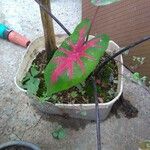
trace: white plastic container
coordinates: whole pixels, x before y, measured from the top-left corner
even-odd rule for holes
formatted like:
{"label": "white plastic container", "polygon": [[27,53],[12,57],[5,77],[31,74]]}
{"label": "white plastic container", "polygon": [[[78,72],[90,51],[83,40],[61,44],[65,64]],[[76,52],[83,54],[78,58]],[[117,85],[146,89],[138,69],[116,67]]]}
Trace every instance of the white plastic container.
{"label": "white plastic container", "polygon": [[[52,104],[51,102],[47,102],[41,103],[38,98],[39,97],[34,96],[32,97],[30,97],[31,103],[44,113],[49,114],[55,114],[65,116],[63,115],[68,116],[74,118],[78,118],[90,120],[96,120],[95,113],[95,104]],[[26,92],[25,90],[21,88],[21,82],[22,80],[25,76],[31,66],[32,63],[38,54],[40,52],[44,50],[44,38],[42,37],[36,39],[30,44],[19,68],[17,74],[15,78],[15,83],[18,88],[23,91]],[[116,58],[118,67],[119,74],[118,77],[118,84],[117,91],[118,95],[113,99],[109,102],[105,103],[100,103],[99,105],[100,109],[100,113],[101,119],[102,120],[106,119],[111,109],[113,104],[118,100],[122,93],[123,89],[123,77],[120,75],[123,74],[123,60],[121,55]],[[111,53],[118,51],[119,47],[117,44],[112,41],[110,41],[107,51],[108,54]],[[57,45],[59,46],[61,43],[65,38],[64,34],[63,36],[59,35],[60,36],[56,36]]]}

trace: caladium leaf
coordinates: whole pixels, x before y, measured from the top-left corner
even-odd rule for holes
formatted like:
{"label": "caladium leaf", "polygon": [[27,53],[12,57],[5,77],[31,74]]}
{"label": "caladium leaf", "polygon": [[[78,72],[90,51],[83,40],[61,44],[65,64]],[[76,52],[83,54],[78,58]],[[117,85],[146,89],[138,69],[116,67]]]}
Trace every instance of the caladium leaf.
{"label": "caladium leaf", "polygon": [[97,36],[86,43],[85,42],[88,30],[90,26],[90,22],[87,18],[78,25],[72,35],[65,40],[55,53],[53,57],[50,61],[45,70],[44,73],[45,82],[47,87],[47,96],[50,96],[55,93],[65,90],[86,80],[86,79],[90,74],[96,67],[99,62],[100,58],[104,55],[104,53],[108,46],[109,41],[109,37],[106,35]]}
{"label": "caladium leaf", "polygon": [[91,0],[91,3],[95,5],[96,6],[103,6],[114,3],[115,2],[121,1],[119,0]]}

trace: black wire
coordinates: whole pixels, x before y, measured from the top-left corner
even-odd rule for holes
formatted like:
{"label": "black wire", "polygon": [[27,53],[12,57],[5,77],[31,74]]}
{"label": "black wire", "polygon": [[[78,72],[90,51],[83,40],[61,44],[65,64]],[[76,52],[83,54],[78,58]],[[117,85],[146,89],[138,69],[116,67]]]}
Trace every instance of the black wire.
{"label": "black wire", "polygon": [[[91,77],[93,83],[94,93],[95,104],[96,114],[96,122],[97,138],[97,150],[101,150],[101,142],[100,121],[100,112],[99,107],[98,103],[99,105],[97,94],[97,90],[95,81],[93,77]],[[108,56],[103,63],[99,66],[97,74],[98,73],[99,73],[104,66],[110,61],[116,57],[129,49],[130,49],[150,39],[150,35],[149,37],[145,37],[141,40],[134,43],[122,49],[118,52],[111,56]],[[70,36],[71,34],[59,20],[44,6],[38,1],[40,0],[35,0],[45,12],[46,12],[55,20],[66,33]],[[91,28],[92,27],[90,27],[86,40],[86,41],[88,40],[88,36],[90,32]],[[130,68],[125,65],[124,66],[132,72],[133,72]]]}
{"label": "black wire", "polygon": [[71,34],[61,22],[48,10],[45,6],[41,4],[39,0],[35,0],[45,12],[49,14],[50,16],[51,17],[55,20],[66,33],[70,36]]}
{"label": "black wire", "polygon": [[[97,139],[97,150],[101,150],[101,137],[100,133],[101,135],[100,128],[100,112],[99,107],[98,103],[99,105],[97,94],[97,90],[95,81],[92,75],[91,78],[93,83],[94,93],[95,104],[96,116],[96,123]],[[130,49],[150,39],[150,36],[147,37],[145,37],[142,39],[124,48],[119,51],[111,56],[107,57],[103,63],[98,67],[98,71],[94,73],[99,74],[105,65],[110,61],[116,57],[129,49]]]}
{"label": "black wire", "polygon": [[97,150],[101,150],[101,138],[100,123],[100,115],[99,104],[97,94],[97,89],[95,81],[93,76],[91,76],[92,84],[93,82],[94,95],[95,103],[96,117],[96,124],[97,138]]}
{"label": "black wire", "polygon": [[[128,66],[123,63],[121,64],[132,73],[133,73],[135,72],[128,67]],[[109,58],[112,56],[107,56]]]}
{"label": "black wire", "polygon": [[101,72],[101,70],[109,61],[113,59],[119,55],[123,53],[129,49],[130,49],[148,40],[150,40],[150,36],[146,37],[145,37],[138,41],[134,43],[133,43],[130,45],[122,49],[116,53],[111,56],[107,57],[103,63],[102,62],[98,69],[98,72],[96,72],[97,74],[100,70]]}

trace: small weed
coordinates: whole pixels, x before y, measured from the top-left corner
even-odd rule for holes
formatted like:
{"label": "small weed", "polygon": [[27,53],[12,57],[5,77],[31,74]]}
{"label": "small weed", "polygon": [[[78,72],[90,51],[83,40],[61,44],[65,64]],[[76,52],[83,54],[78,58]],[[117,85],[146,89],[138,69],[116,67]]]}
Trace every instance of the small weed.
{"label": "small weed", "polygon": [[141,84],[146,85],[146,82],[149,87],[149,82],[150,82],[148,78],[149,77],[143,76],[143,77],[139,74],[141,73],[136,72],[132,74],[131,77],[131,81],[137,82],[139,85],[143,85]]}
{"label": "small weed", "polygon": [[70,96],[73,98],[77,97],[78,95],[76,91],[72,91],[74,92],[71,92]]}
{"label": "small weed", "polygon": [[22,87],[27,90],[28,93],[31,94],[36,95],[37,92],[39,88],[40,81],[36,76],[40,73],[37,69],[35,65],[33,65],[30,70],[30,73],[29,71],[23,79],[22,82]]}
{"label": "small weed", "polygon": [[139,66],[144,64],[145,58],[146,57],[141,57],[133,56],[132,60],[133,62],[132,61],[132,66],[130,66],[134,69],[138,68]]}
{"label": "small weed", "polygon": [[77,84],[79,85],[76,85],[76,87],[79,91],[80,92],[84,91],[83,90],[83,88],[81,84]]}
{"label": "small weed", "polygon": [[66,132],[64,128],[60,125],[61,126],[56,127],[58,128],[54,130],[56,131],[52,132],[52,136],[56,139],[64,139],[66,136]]}
{"label": "small weed", "polygon": [[117,94],[117,92],[112,88],[108,91],[109,97],[110,99],[114,98]]}
{"label": "small weed", "polygon": [[87,92],[84,91],[82,91],[81,94],[83,95]]}
{"label": "small weed", "polygon": [[136,65],[140,65],[144,64],[145,57],[139,57],[133,56],[133,61]]}
{"label": "small weed", "polygon": [[102,82],[107,83],[108,83],[112,82],[114,78],[113,75],[113,69],[114,65],[113,67],[112,63],[108,63],[103,70],[103,71],[100,77],[102,81]]}
{"label": "small weed", "polygon": [[52,98],[53,100],[57,100],[57,96],[55,95],[53,95]]}

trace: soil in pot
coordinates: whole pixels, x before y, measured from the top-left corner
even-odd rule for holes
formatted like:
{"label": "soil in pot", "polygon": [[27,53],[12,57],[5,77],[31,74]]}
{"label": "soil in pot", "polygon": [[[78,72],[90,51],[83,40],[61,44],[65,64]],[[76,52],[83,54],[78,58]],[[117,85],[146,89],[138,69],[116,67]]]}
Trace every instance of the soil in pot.
{"label": "soil in pot", "polygon": [[[108,102],[112,100],[117,94],[117,90],[118,72],[118,68],[116,62],[113,60],[105,66],[99,75],[94,74],[96,75],[95,76],[97,87],[99,102],[102,103]],[[90,103],[94,103],[93,96],[93,88],[90,80],[89,77],[86,81],[71,88],[65,91],[60,92],[53,95],[52,96],[50,100],[50,102],[54,103],[77,104],[77,103],[80,104],[84,103],[85,104]],[[29,78],[28,79],[28,75],[34,73],[36,78],[38,78],[39,82],[38,88],[39,86],[39,88],[36,94],[41,100],[42,101],[43,99],[41,97],[44,97],[43,96],[46,91],[46,89],[44,81],[43,72],[42,72],[47,64],[47,60],[46,51],[41,51],[43,52],[39,53],[35,60],[33,62],[31,67],[22,82],[23,88],[26,89],[26,87],[25,85]],[[107,57],[107,54],[105,54],[100,63]]]}

